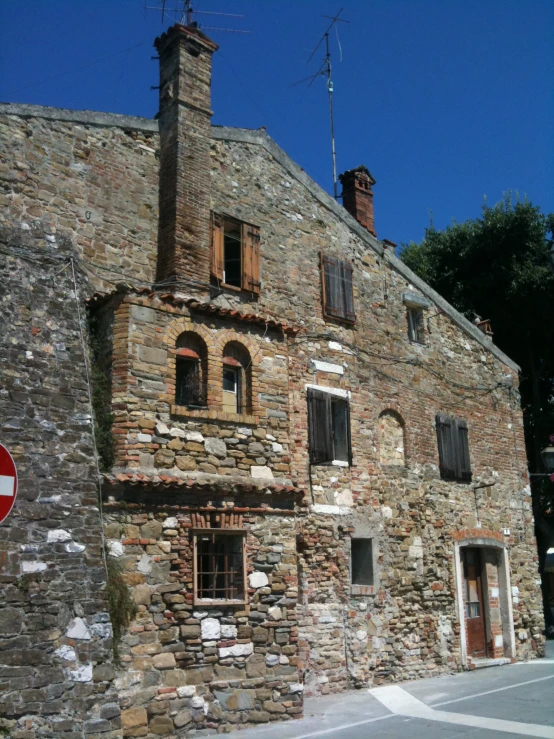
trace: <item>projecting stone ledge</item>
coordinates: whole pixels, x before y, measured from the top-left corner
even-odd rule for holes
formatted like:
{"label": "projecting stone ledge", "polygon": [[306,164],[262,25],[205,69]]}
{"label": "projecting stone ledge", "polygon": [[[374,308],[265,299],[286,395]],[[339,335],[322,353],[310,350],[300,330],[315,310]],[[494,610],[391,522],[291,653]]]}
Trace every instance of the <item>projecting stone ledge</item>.
{"label": "projecting stone ledge", "polygon": [[202,473],[180,474],[174,471],[170,474],[151,471],[147,474],[126,469],[115,469],[109,474],[103,475],[103,480],[114,490],[123,490],[131,488],[140,488],[145,490],[149,488],[163,488],[167,490],[185,488],[217,492],[251,492],[271,494],[277,493],[289,497],[302,497],[302,491],[289,480],[282,478],[274,478],[271,469],[267,467],[252,468],[253,473],[251,477]]}

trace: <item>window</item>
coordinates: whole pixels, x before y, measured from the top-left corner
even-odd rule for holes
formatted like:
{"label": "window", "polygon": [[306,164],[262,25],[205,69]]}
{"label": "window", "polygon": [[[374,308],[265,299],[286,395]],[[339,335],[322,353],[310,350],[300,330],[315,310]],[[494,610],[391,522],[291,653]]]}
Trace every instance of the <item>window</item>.
{"label": "window", "polygon": [[222,405],[223,411],[231,413],[240,413],[240,370],[236,367],[231,367],[223,365],[223,401]]}
{"label": "window", "polygon": [[374,586],[373,559],[373,544],[372,539],[353,538],[351,541],[351,585]]}
{"label": "window", "polygon": [[322,278],[324,313],[326,316],[341,319],[353,323],[356,319],[353,298],[352,266],[348,263],[335,258],[322,255]]}
{"label": "window", "polygon": [[231,218],[213,214],[212,219],[212,240],[211,273],[216,283],[237,290],[245,290],[258,295],[260,291],[260,235],[258,227]]}
{"label": "window", "polygon": [[175,380],[175,404],[179,406],[198,407],[206,407],[207,353],[206,344],[201,337],[193,332],[184,332],[177,338],[175,351],[176,355]]}
{"label": "window", "polygon": [[194,603],[223,602],[244,603],[246,598],[245,532],[233,530],[213,530],[208,529],[194,531]]}
{"label": "window", "polygon": [[409,340],[419,343],[425,343],[425,334],[423,312],[422,308],[407,308],[408,332]]}
{"label": "window", "polygon": [[251,361],[249,352],[243,345],[235,341],[226,343],[223,352],[222,389],[222,411],[235,414],[251,411]]}
{"label": "window", "polygon": [[339,463],[346,466],[352,463],[350,432],[349,402],[345,398],[314,388],[308,388],[308,411],[309,433],[310,460],[312,464]]}
{"label": "window", "polygon": [[441,479],[462,482],[471,482],[472,478],[468,438],[468,428],[466,420],[449,417],[439,413],[436,417],[436,425]]}

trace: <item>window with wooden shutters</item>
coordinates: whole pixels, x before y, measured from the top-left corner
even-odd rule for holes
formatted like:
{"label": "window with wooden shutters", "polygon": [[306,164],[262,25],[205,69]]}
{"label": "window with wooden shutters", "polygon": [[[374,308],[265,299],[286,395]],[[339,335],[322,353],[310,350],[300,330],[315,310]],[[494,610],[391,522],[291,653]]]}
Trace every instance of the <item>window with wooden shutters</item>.
{"label": "window with wooden shutters", "polygon": [[327,316],[351,322],[356,321],[353,296],[353,270],[351,265],[334,257],[321,255],[324,312]]}
{"label": "window with wooden shutters", "polygon": [[462,419],[456,419],[439,413],[436,417],[436,425],[438,445],[441,479],[463,482],[471,482],[472,476],[470,460],[467,422]]}
{"label": "window with wooden shutters", "polygon": [[308,388],[307,398],[308,404],[309,446],[310,460],[311,464],[324,464],[329,463],[350,465],[352,461],[349,404],[348,399],[314,388]]}
{"label": "window with wooden shutters", "polygon": [[243,290],[256,294],[260,294],[260,232],[258,227],[244,223],[236,219],[212,213],[211,275],[215,282],[219,285],[236,290]]}

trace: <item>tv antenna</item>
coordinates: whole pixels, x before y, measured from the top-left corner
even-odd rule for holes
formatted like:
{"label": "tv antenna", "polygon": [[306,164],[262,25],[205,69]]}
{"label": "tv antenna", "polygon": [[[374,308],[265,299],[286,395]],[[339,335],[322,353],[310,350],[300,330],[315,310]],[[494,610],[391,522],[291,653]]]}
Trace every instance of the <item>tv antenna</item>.
{"label": "tv antenna", "polygon": [[[337,180],[336,157],[334,126],[333,107],[333,94],[334,88],[332,77],[331,55],[329,41],[329,34],[332,28],[341,22],[346,23],[350,22],[339,17],[344,9],[342,7],[334,17],[323,15],[322,17],[329,18],[331,22],[318,43],[307,60],[308,65],[324,41],[325,43],[326,55],[321,65],[315,74],[311,76],[295,82],[292,86],[298,85],[309,81],[308,89],[321,74],[327,78],[327,87],[329,99],[329,106],[333,176],[333,188],[334,198],[338,200],[337,187]],[[337,30],[337,40],[340,52],[340,59],[342,62],[342,52]]]}
{"label": "tv antenna", "polygon": [[192,0],[173,0],[174,7],[167,7],[167,0],[159,0],[158,6],[147,6],[145,3],[145,10],[154,10],[161,11],[161,21],[163,24],[166,20],[166,16],[174,22],[187,26],[194,26],[204,31],[221,31],[237,33],[251,33],[250,30],[203,26],[193,19],[198,14],[206,15],[223,16],[233,18],[244,18],[244,15],[209,11],[201,11],[197,10],[192,7]]}

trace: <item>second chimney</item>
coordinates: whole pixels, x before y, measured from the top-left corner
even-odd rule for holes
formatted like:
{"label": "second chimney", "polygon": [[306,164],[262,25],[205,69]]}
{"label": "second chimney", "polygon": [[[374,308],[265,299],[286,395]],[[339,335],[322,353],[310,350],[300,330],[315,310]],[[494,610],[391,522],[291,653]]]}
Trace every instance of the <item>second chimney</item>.
{"label": "second chimney", "polygon": [[377,236],[375,229],[374,222],[373,194],[372,187],[376,182],[367,168],[363,164],[355,169],[349,170],[340,175],[339,178],[343,188],[342,192],[343,204],[347,211],[367,230],[374,236]]}
{"label": "second chimney", "polygon": [[[189,290],[191,280],[208,287],[210,272],[210,120],[212,54],[219,47],[195,27],[176,24],[154,42],[160,58],[160,156],[158,252],[156,281],[173,290],[180,285]],[[203,289],[200,284],[196,291]]]}

